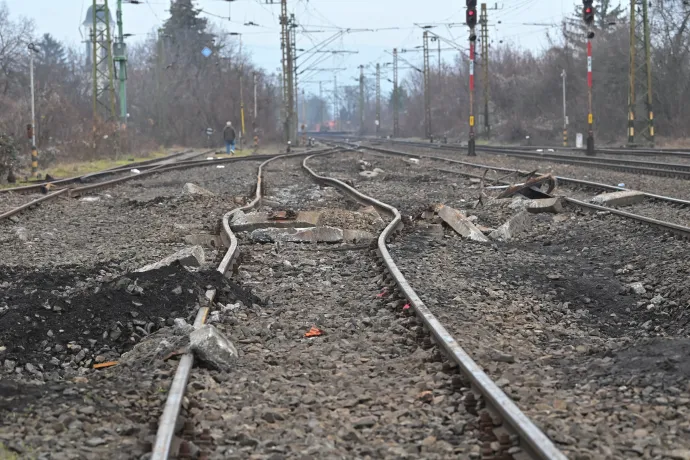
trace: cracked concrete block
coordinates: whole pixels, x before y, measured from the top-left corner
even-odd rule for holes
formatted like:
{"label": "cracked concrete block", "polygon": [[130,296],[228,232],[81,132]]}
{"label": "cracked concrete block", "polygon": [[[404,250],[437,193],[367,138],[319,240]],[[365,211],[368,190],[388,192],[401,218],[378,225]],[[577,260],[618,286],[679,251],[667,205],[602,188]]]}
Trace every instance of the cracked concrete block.
{"label": "cracked concrete block", "polygon": [[343,230],[338,228],[325,226],[323,227],[299,228],[290,228],[286,229],[278,228],[270,228],[256,229],[250,234],[250,238],[255,241],[260,243],[283,242],[302,242],[315,243],[319,242],[334,243],[338,243],[343,241]]}
{"label": "cracked concrete block", "polygon": [[203,248],[200,246],[194,246],[192,247],[185,248],[157,262],[145,266],[135,271],[144,272],[159,269],[168,266],[178,261],[182,266],[189,267],[199,267],[205,263],[205,256]]}
{"label": "cracked concrete block", "polygon": [[238,356],[238,353],[234,345],[212,325],[206,325],[190,333],[189,337],[190,341],[189,350],[200,360],[213,368],[226,371],[231,369]]}
{"label": "cracked concrete block", "polygon": [[548,199],[539,199],[530,201],[527,207],[527,211],[531,213],[559,213],[563,212],[563,201],[561,197],[556,197]]}
{"label": "cracked concrete block", "polygon": [[618,207],[628,206],[637,204],[643,201],[645,197],[644,193],[637,191],[618,191],[620,192],[603,193],[591,199],[591,203],[603,206]]}
{"label": "cracked concrete block", "polygon": [[264,212],[259,212],[245,213],[240,211],[235,213],[231,222],[231,227],[233,231],[243,232],[244,231],[253,231],[258,229],[275,228],[307,228],[316,226],[321,216],[321,212],[309,211],[298,212],[295,219],[269,219],[269,214]]}
{"label": "cracked concrete block", "polygon": [[459,211],[453,208],[446,206],[441,206],[438,210],[438,216],[459,234],[465,238],[480,242],[487,242],[488,240],[480,230],[465,216]]}
{"label": "cracked concrete block", "polygon": [[530,202],[531,201],[520,196],[515,196],[512,200],[508,205],[508,208],[518,211],[523,211],[528,208]]}
{"label": "cracked concrete block", "polygon": [[529,224],[529,212],[524,211],[515,215],[497,229],[490,234],[490,238],[505,241],[512,239],[517,234],[526,230]]}

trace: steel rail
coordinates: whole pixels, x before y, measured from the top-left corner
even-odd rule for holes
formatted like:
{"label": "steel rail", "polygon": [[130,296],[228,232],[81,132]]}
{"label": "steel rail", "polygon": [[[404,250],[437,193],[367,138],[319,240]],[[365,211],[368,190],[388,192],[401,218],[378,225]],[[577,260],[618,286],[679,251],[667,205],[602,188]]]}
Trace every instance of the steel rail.
{"label": "steel rail", "polygon": [[569,164],[589,167],[593,166],[620,171],[651,175],[656,175],[664,177],[676,177],[684,179],[690,179],[690,165],[666,163],[643,162],[634,160],[624,160],[581,157],[570,157],[559,155],[526,152],[510,151],[500,151],[479,147],[478,146],[477,150],[484,152],[536,160],[546,160],[559,163]]}
{"label": "steel rail", "polygon": [[70,197],[78,196],[82,194],[101,190],[111,186],[133,180],[153,174],[157,174],[174,170],[212,166],[220,164],[250,161],[256,161],[286,157],[288,155],[304,155],[310,152],[300,152],[293,154],[279,154],[230,158],[224,158],[209,160],[195,160],[160,166],[151,169],[138,174],[115,179],[108,181],[77,188],[70,189]]}
{"label": "steel rail", "polygon": [[582,208],[587,209],[606,212],[623,217],[642,222],[670,231],[684,238],[690,237],[690,228],[680,225],[643,216],[619,210],[619,209],[602,206],[589,203],[568,197],[564,197],[566,201]]}
{"label": "steel rail", "polygon": [[553,443],[515,404],[474,361],[426,306],[397,267],[387,248],[387,242],[396,230],[402,226],[402,218],[400,212],[394,207],[363,194],[339,180],[319,175],[307,165],[308,161],[315,156],[326,155],[324,154],[308,156],[303,162],[303,167],[319,182],[330,184],[363,202],[384,210],[395,217],[378,237],[378,252],[389,273],[427,329],[433,336],[436,342],[459,367],[464,375],[472,384],[472,389],[482,396],[489,412],[497,415],[519,436],[521,443],[519,447],[533,459],[568,460]]}
{"label": "steel rail", "polygon": [[[194,357],[192,353],[186,352],[181,358],[171,385],[160,421],[155,443],[152,452],[151,460],[167,460],[169,456],[171,446],[175,431],[175,427],[179,414],[190,373],[194,363]],[[208,315],[209,307],[203,307],[198,310],[193,327],[197,329],[203,326]]]}
{"label": "steel rail", "polygon": [[[686,149],[636,149],[614,148],[598,148],[595,153],[625,156],[663,156],[690,157],[690,150]],[[533,151],[537,149],[560,151],[579,152],[585,152],[585,149],[579,149],[574,147],[552,146],[503,146],[487,145],[480,147],[498,150],[510,150]],[[397,139],[367,139],[374,141],[386,141],[394,144],[409,145],[424,147],[441,148],[466,149],[466,147],[456,143],[445,144],[433,143],[427,143],[416,141],[409,141]]]}
{"label": "steel rail", "polygon": [[[301,152],[290,154],[285,154],[268,159],[259,165],[257,176],[255,195],[251,202],[241,207],[232,210],[225,214],[222,219],[222,225],[221,240],[228,249],[219,266],[218,270],[221,274],[226,275],[233,269],[239,255],[239,246],[237,238],[231,228],[231,222],[235,215],[240,211],[244,212],[255,208],[259,206],[263,195],[263,170],[270,162],[279,159],[289,158],[316,154],[313,150],[312,152]],[[342,149],[328,149],[319,153],[326,153],[332,150],[338,151]]]}
{"label": "steel rail", "polygon": [[11,210],[4,213],[0,214],[0,220],[13,216],[29,208],[42,202],[47,201],[54,199],[68,191],[68,189],[63,189],[57,191],[53,193],[37,199],[33,200],[30,202],[15,208]]}
{"label": "steel rail", "polygon": [[[193,353],[185,353],[179,363],[166,399],[164,410],[161,416],[152,453],[150,460],[168,460],[175,432],[175,428],[191,371],[194,363]],[[221,239],[228,249],[217,269],[224,276],[231,272],[239,254],[239,246],[238,241],[231,228],[230,221],[237,212],[250,210],[260,205],[262,197],[263,172],[266,165],[275,160],[315,154],[313,151],[273,155],[259,165],[257,175],[257,183],[254,198],[251,202],[244,206],[234,209],[223,216]],[[208,307],[204,313],[200,310],[196,318],[194,327],[198,328],[204,325],[209,312]],[[234,160],[245,160],[251,157],[234,158]]]}
{"label": "steel rail", "polygon": [[[584,166],[597,166],[606,169],[665,177],[675,177],[690,180],[690,164],[666,163],[593,157],[560,155],[552,153],[547,153],[481,146],[477,146],[477,150],[489,153],[538,160],[547,160],[560,163]],[[395,142],[401,145],[405,144],[422,148],[435,148],[448,151],[462,151],[461,147],[442,144],[431,146],[431,144]]]}
{"label": "steel rail", "polygon": [[[285,154],[276,154],[272,155],[252,156],[233,158],[225,158],[210,160],[193,160],[177,163],[170,165],[157,165],[148,170],[136,175],[132,175],[98,183],[76,188],[66,188],[59,190],[62,192],[67,192],[69,197],[76,197],[88,193],[92,193],[101,190],[129,181],[138,179],[149,175],[162,173],[174,170],[185,169],[195,167],[201,167],[214,166],[219,164],[249,161],[256,161],[278,157],[285,156]],[[55,193],[30,203],[11,210],[4,214],[0,215],[0,219],[14,215],[30,207],[37,202],[48,201],[58,197]],[[309,154],[306,151],[302,154]]]}

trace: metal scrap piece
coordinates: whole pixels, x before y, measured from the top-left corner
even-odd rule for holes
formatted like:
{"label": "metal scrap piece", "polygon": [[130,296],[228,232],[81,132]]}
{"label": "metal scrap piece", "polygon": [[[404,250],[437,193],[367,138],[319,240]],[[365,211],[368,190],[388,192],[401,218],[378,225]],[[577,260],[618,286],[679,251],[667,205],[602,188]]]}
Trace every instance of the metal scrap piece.
{"label": "metal scrap piece", "polygon": [[[534,194],[543,195],[550,195],[556,186],[556,180],[552,175],[548,174],[528,179],[528,180],[521,184],[517,184],[509,187],[498,196],[498,198],[509,198],[517,194],[522,194],[530,198],[537,198]],[[543,184],[548,184],[548,188],[546,192],[541,191],[540,189]]]}

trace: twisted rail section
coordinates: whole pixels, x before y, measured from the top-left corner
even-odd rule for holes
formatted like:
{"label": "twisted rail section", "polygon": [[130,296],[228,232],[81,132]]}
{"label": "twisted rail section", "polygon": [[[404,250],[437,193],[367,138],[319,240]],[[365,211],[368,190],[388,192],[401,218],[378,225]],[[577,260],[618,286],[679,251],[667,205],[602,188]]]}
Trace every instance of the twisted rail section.
{"label": "twisted rail section", "polygon": [[[174,437],[176,424],[189,378],[194,362],[193,353],[185,353],[181,358],[170,388],[162,416],[161,416],[155,442],[152,453],[151,460],[167,460],[170,454],[171,445]],[[221,240],[228,249],[217,269],[222,275],[226,276],[231,273],[239,256],[239,246],[237,238],[232,231],[230,223],[235,214],[253,209],[259,206],[263,195],[263,178],[264,168],[273,160],[310,155],[315,152],[300,152],[292,154],[273,155],[259,165],[257,175],[256,188],[253,200],[244,206],[232,210],[224,215],[222,221]],[[208,307],[202,307],[197,314],[193,327],[198,328],[204,325],[209,312]],[[320,153],[335,151],[340,149],[329,149]],[[245,158],[238,158],[237,161]]]}
{"label": "twisted rail section", "polygon": [[402,220],[399,211],[394,207],[363,194],[339,180],[319,175],[307,165],[308,161],[317,155],[311,155],[303,160],[303,166],[317,181],[334,186],[360,201],[384,210],[394,218],[378,237],[378,252],[388,272],[435,340],[451,360],[457,363],[464,377],[471,382],[473,392],[481,396],[486,404],[486,409],[493,415],[498,415],[503,422],[503,427],[520,438],[520,447],[530,458],[544,460],[567,460],[566,456],[560,452],[547,436],[535,425],[471,358],[425,305],[397,267],[387,248],[387,242],[394,232],[402,226]]}

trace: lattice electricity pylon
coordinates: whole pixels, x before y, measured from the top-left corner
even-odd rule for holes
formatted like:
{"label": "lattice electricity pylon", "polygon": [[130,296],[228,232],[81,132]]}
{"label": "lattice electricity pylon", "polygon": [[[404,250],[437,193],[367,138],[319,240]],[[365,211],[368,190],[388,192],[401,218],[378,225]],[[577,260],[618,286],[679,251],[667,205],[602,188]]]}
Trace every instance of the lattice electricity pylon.
{"label": "lattice electricity pylon", "polygon": [[423,68],[424,86],[425,108],[425,133],[427,139],[431,139],[432,135],[431,106],[430,70],[429,53],[429,40],[428,31],[424,30],[423,35]]}
{"label": "lattice electricity pylon", "polygon": [[381,76],[380,65],[378,62],[376,65],[376,131],[377,137],[380,133],[381,121]]}
{"label": "lattice electricity pylon", "polygon": [[289,25],[289,30],[291,50],[292,65],[293,99],[293,111],[292,120],[293,124],[291,128],[292,132],[295,137],[294,145],[299,144],[299,95],[297,53],[297,47],[296,43],[297,39],[297,25],[295,15],[291,13]]}
{"label": "lattice electricity pylon", "polygon": [[655,139],[651,58],[651,45],[648,9],[648,0],[631,0],[630,21],[630,56],[629,79],[628,116],[628,144],[632,145],[641,140],[639,135],[649,144],[654,145]]}
{"label": "lattice electricity pylon", "polygon": [[92,10],[93,18],[91,34],[92,44],[93,88],[93,105],[94,121],[107,121],[116,119],[116,101],[114,81],[114,66],[112,56],[111,23],[111,17],[108,5],[108,0],[93,0],[93,6]]}
{"label": "lattice electricity pylon", "polygon": [[287,0],[281,0],[281,13],[280,17],[281,31],[282,66],[283,70],[283,92],[284,114],[284,128],[286,141],[291,142],[295,140],[295,132],[293,128],[295,127],[295,121],[294,74],[293,47],[291,43],[292,34],[291,27],[291,23],[287,9]]}
{"label": "lattice electricity pylon", "polygon": [[482,76],[482,81],[484,96],[484,121],[483,125],[485,134],[487,139],[490,139],[489,99],[490,95],[489,74],[489,49],[488,26],[488,15],[486,2],[481,4],[480,24],[481,28],[480,32],[481,42],[481,54]]}
{"label": "lattice electricity pylon", "polygon": [[400,99],[399,94],[400,90],[398,84],[398,52],[396,48],[394,48],[393,53],[394,84],[393,95],[393,137],[399,137],[399,111]]}

